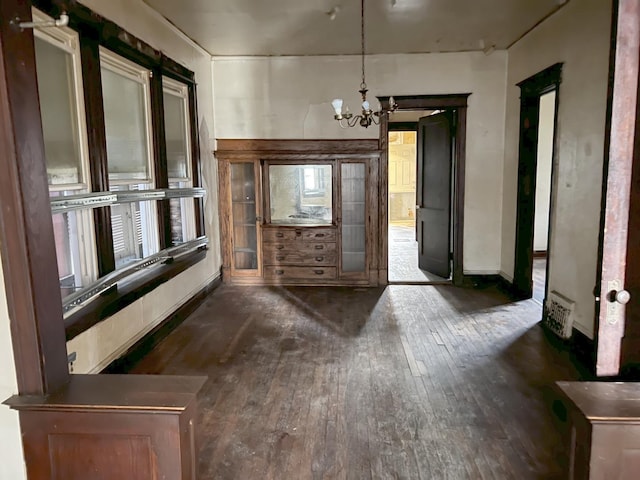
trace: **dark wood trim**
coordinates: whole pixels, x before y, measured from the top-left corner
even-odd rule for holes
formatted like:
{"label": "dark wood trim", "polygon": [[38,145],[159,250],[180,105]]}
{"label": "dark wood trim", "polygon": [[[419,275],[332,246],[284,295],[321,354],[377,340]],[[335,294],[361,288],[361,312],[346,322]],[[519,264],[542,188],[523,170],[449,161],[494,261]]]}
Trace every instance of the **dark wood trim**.
{"label": "dark wood trim", "polygon": [[379,153],[378,141],[371,139],[347,140],[298,140],[288,139],[282,140],[276,139],[272,140],[268,139],[217,139],[217,146],[216,155],[223,155],[235,153],[260,153],[260,157],[263,158],[263,154],[273,153],[277,153],[280,159],[283,154],[289,153],[293,154],[300,153],[313,154],[314,152],[326,154],[338,154],[361,153],[365,152],[374,153]]}
{"label": "dark wood trim", "polygon": [[[203,152],[200,151],[200,143],[198,121],[198,115],[196,97],[196,84],[190,84],[188,90],[189,112],[191,128],[191,156],[192,182],[194,187],[200,187],[202,184],[202,161],[201,156]],[[196,220],[196,232],[197,236],[201,236],[205,235],[204,213],[204,201],[201,197],[194,200]],[[210,153],[206,152],[207,156]]]}
{"label": "dark wood trim", "polygon": [[[151,117],[153,140],[153,164],[156,188],[169,188],[169,184],[167,167],[168,163],[167,159],[163,88],[161,71],[159,68],[155,68],[150,79],[150,89]],[[170,204],[168,200],[162,200],[157,202],[157,208],[160,250],[165,249],[173,245],[172,238],[170,208]]]}
{"label": "dark wood trim", "polygon": [[529,97],[540,96],[555,90],[562,81],[562,71],[563,63],[557,63],[516,84],[521,90],[521,95]]}
{"label": "dark wood trim", "polygon": [[162,75],[173,79],[174,80],[184,83],[190,86],[195,86],[195,76],[193,72],[169,58],[163,55],[162,60]]}
{"label": "dark wood trim", "polygon": [[[472,93],[462,93],[460,94],[426,95],[416,95],[394,96],[394,100],[398,106],[398,110],[428,110],[449,109],[466,107],[468,103],[467,99]],[[388,108],[390,95],[377,97],[381,104],[382,108]]]}
{"label": "dark wood trim", "polygon": [[464,229],[464,222],[465,210],[464,206],[465,192],[466,158],[467,116],[467,106],[456,108],[456,124],[454,129],[455,141],[455,153],[453,171],[454,178],[453,217],[453,285],[460,285],[464,276],[463,261]]}
{"label": "dark wood trim", "polygon": [[[379,143],[380,153],[378,183],[378,202],[379,206],[378,225],[379,238],[378,245],[378,270],[379,274],[378,285],[387,285],[389,281],[388,276],[388,242],[389,182],[389,149],[388,138],[389,126],[388,115],[383,115],[380,122]],[[388,98],[385,106],[383,102],[379,99],[384,108],[388,108]]]}
{"label": "dark wood trim", "polygon": [[157,326],[131,347],[120,357],[103,369],[101,373],[116,374],[126,374],[130,372],[132,368],[174,330],[205,301],[208,295],[216,289],[222,282],[221,276],[208,284],[183,305],[162,321]]}
{"label": "dark wood trim", "polygon": [[418,127],[418,122],[388,122],[388,131],[417,131]]}
{"label": "dark wood trim", "polygon": [[[595,342],[584,334],[575,328],[572,329],[572,333],[570,338],[565,340],[559,337],[546,326],[544,320],[538,323],[543,330],[545,335],[545,339],[557,350],[566,352],[580,373],[581,380],[595,380]],[[543,318],[546,313],[543,310]]]}
{"label": "dark wood trim", "polygon": [[[425,110],[436,109],[451,110],[456,112],[453,130],[455,150],[453,162],[453,179],[454,185],[452,210],[453,220],[453,284],[461,287],[464,283],[463,249],[464,239],[464,208],[465,186],[466,143],[467,129],[467,101],[470,93],[447,95],[431,95],[393,96],[400,110]],[[380,207],[379,224],[379,244],[378,251],[380,272],[384,278],[379,278],[379,283],[385,286],[388,282],[388,144],[389,121],[387,116],[382,116],[380,125],[379,147],[381,151],[379,182],[379,203]],[[390,96],[378,97],[383,108],[388,108]]]}
{"label": "dark wood trim", "polygon": [[[534,250],[533,254],[533,258],[547,258],[547,251],[536,251]],[[547,273],[548,275],[548,272]]]}
{"label": "dark wood trim", "polygon": [[[533,294],[533,275],[535,204],[540,103],[540,96],[556,90],[554,121],[553,158],[555,158],[556,148],[558,110],[560,93],[560,84],[562,80],[562,63],[557,63],[518,83],[521,90],[519,146],[517,204],[515,236],[513,288],[519,298],[531,298]],[[553,200],[556,194],[554,186],[557,169],[554,162],[551,172],[551,211],[553,211]],[[549,216],[548,241],[552,234],[552,215]],[[548,277],[550,261],[546,267]]]}
{"label": "dark wood trim", "polygon": [[159,266],[147,274],[133,279],[126,279],[104,293],[98,298],[90,302],[75,313],[70,315],[64,320],[66,340],[70,340],[105,319],[115,314],[152,291],[202,260],[206,257],[206,251],[200,250],[176,261]]}
{"label": "dark wood trim", "polygon": [[37,89],[33,34],[31,30],[22,31],[8,22],[17,16],[26,21],[31,20],[30,3],[17,0],[0,1],[0,78],[0,167],[3,173],[0,177],[0,243],[6,294],[19,392],[24,395],[45,395],[60,388],[69,381],[61,305],[54,237],[49,199],[44,147]]}
{"label": "dark wood trim", "polygon": [[[99,58],[99,40],[89,34],[80,35],[80,45],[84,98],[86,118],[90,171],[91,191],[95,192],[108,191],[109,187],[105,123],[101,79],[101,68]],[[113,249],[113,242],[110,207],[96,208],[93,212],[99,276],[103,276],[115,270],[115,259]]]}

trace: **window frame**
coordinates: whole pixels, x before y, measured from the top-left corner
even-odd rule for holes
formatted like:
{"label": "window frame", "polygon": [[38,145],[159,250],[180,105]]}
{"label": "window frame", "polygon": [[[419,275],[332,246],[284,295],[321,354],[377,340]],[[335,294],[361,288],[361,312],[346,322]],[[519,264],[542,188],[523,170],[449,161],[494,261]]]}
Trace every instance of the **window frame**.
{"label": "window frame", "polygon": [[[96,14],[83,5],[74,3],[68,7],[69,26],[64,28],[75,35],[80,53],[74,60],[75,77],[80,79],[81,85],[75,88],[76,102],[84,107],[85,116],[77,122],[86,133],[86,142],[83,146],[83,181],[70,196],[51,198],[52,212],[76,211],[78,215],[93,216],[92,245],[95,245],[96,282],[73,295],[72,302],[63,301],[65,328],[68,340],[124,307],[206,257],[208,240],[204,235],[203,199],[205,192],[202,188],[194,73],[108,20]],[[133,79],[143,83],[145,107],[147,162],[148,174],[146,179],[109,179],[101,69],[105,67],[110,70],[124,66]],[[157,235],[159,252],[119,269],[115,268],[110,212],[112,204],[152,201],[157,205],[157,228],[153,228]],[[181,188],[169,189],[163,103],[163,86],[166,80],[182,84],[181,94],[185,101],[185,124],[188,160],[189,183],[178,184]],[[169,211],[170,199],[180,199],[182,204],[193,203],[190,222],[196,238],[173,246]],[[35,18],[45,19],[60,14],[58,7],[49,2],[34,0]],[[145,185],[147,190],[139,194],[109,191],[112,185]],[[192,198],[193,202],[183,202],[183,198]],[[51,29],[56,35],[60,29]]]}
{"label": "window frame", "polygon": [[[88,193],[91,189],[91,184],[89,158],[89,147],[84,96],[84,87],[82,71],[80,45],[80,38],[77,32],[67,27],[51,29],[34,29],[34,37],[70,55],[71,63],[70,95],[74,103],[72,111],[79,157],[78,183],[52,184],[47,181],[50,198],[59,198],[79,193]],[[73,276],[79,276],[83,285],[89,285],[97,280],[98,274],[95,227],[91,213],[86,211],[75,211],[78,239],[77,252],[72,252],[72,256],[79,259],[79,272]],[[37,8],[31,8],[33,21],[50,21],[53,19]],[[63,214],[66,212],[52,212],[52,215]],[[75,246],[71,245],[70,249],[75,250]]]}

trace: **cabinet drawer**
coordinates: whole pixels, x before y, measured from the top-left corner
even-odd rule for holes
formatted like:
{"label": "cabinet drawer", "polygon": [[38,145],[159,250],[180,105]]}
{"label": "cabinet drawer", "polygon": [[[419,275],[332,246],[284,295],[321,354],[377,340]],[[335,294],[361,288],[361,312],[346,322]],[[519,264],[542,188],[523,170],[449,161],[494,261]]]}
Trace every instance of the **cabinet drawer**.
{"label": "cabinet drawer", "polygon": [[320,242],[336,242],[336,228],[314,228],[312,229],[304,229],[302,232],[302,237],[305,242],[311,241]]}
{"label": "cabinet drawer", "polygon": [[276,243],[263,243],[263,250],[265,257],[273,253],[298,253],[307,255],[308,254],[335,254],[336,250],[336,243],[308,242],[280,242]]}
{"label": "cabinet drawer", "polygon": [[331,279],[335,279],[337,275],[337,271],[336,267],[317,266],[313,267],[291,266],[269,266],[264,268],[264,275],[266,279],[273,280],[280,280],[284,281],[293,280],[310,280]]}
{"label": "cabinet drawer", "polygon": [[293,241],[302,242],[316,241],[317,242],[336,242],[336,229],[332,227],[302,227],[298,228],[284,227],[282,228],[264,228],[262,232],[263,237],[263,241],[268,243],[273,242]]}
{"label": "cabinet drawer", "polygon": [[301,237],[301,234],[299,235],[296,234],[296,230],[288,228],[266,228],[262,230],[263,242],[275,242],[292,241],[296,240],[296,236]]}
{"label": "cabinet drawer", "polygon": [[326,252],[320,251],[316,253],[311,252],[284,250],[280,251],[276,250],[269,250],[265,249],[263,263],[266,265],[321,265],[336,266],[336,256],[335,251],[331,252]]}

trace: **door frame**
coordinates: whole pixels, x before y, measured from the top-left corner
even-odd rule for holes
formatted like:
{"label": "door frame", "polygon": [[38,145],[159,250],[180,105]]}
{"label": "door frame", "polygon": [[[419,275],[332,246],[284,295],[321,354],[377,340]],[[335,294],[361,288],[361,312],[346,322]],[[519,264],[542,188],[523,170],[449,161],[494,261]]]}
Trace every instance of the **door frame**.
{"label": "door frame", "polygon": [[[532,298],[533,292],[533,266],[535,209],[540,101],[542,95],[555,91],[554,127],[553,140],[549,222],[547,236],[547,246],[546,279],[549,275],[552,225],[553,225],[556,188],[555,183],[557,172],[557,166],[555,161],[557,148],[557,122],[562,74],[562,63],[557,63],[518,83],[521,90],[520,100],[520,116],[519,149],[515,237],[514,268],[512,292],[517,298],[524,299]],[[547,288],[547,280],[545,280],[545,298],[542,305],[546,304]]]}
{"label": "door frame", "polygon": [[638,143],[639,129],[640,63],[639,59],[640,41],[640,0],[617,0],[613,2],[607,107],[607,118],[605,128],[605,154],[603,166],[601,209],[597,270],[594,289],[595,301],[595,372],[598,377],[616,376],[620,373],[622,340],[625,334],[626,316],[625,302],[618,300],[617,292],[624,289],[626,265],[632,173]]}
{"label": "door frame", "polygon": [[[465,175],[467,108],[469,93],[460,94],[394,96],[399,111],[424,110],[456,110],[452,132],[454,136],[453,175],[452,229],[453,239],[453,267],[452,284],[458,286],[462,286],[464,281],[463,264],[464,210]],[[383,115],[380,122],[379,139],[379,144],[381,152],[381,159],[379,167],[379,203],[380,207],[379,222],[379,247],[378,252],[379,277],[378,282],[382,285],[388,285],[388,142],[389,120],[387,115]],[[389,96],[377,97],[384,109],[389,108]]]}

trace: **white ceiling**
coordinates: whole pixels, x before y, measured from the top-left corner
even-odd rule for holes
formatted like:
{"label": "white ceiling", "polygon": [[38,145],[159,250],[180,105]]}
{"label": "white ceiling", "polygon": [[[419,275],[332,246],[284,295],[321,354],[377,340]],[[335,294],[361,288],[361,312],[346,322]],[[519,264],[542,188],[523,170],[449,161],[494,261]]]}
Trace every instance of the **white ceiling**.
{"label": "white ceiling", "polygon": [[[214,56],[265,55],[318,55],[355,54],[360,52],[360,0],[144,0]],[[498,49],[505,49],[543,19],[564,4],[568,0],[366,0],[366,17],[367,54],[452,52],[489,49],[493,44]],[[331,19],[330,11],[335,12],[335,19]]]}

